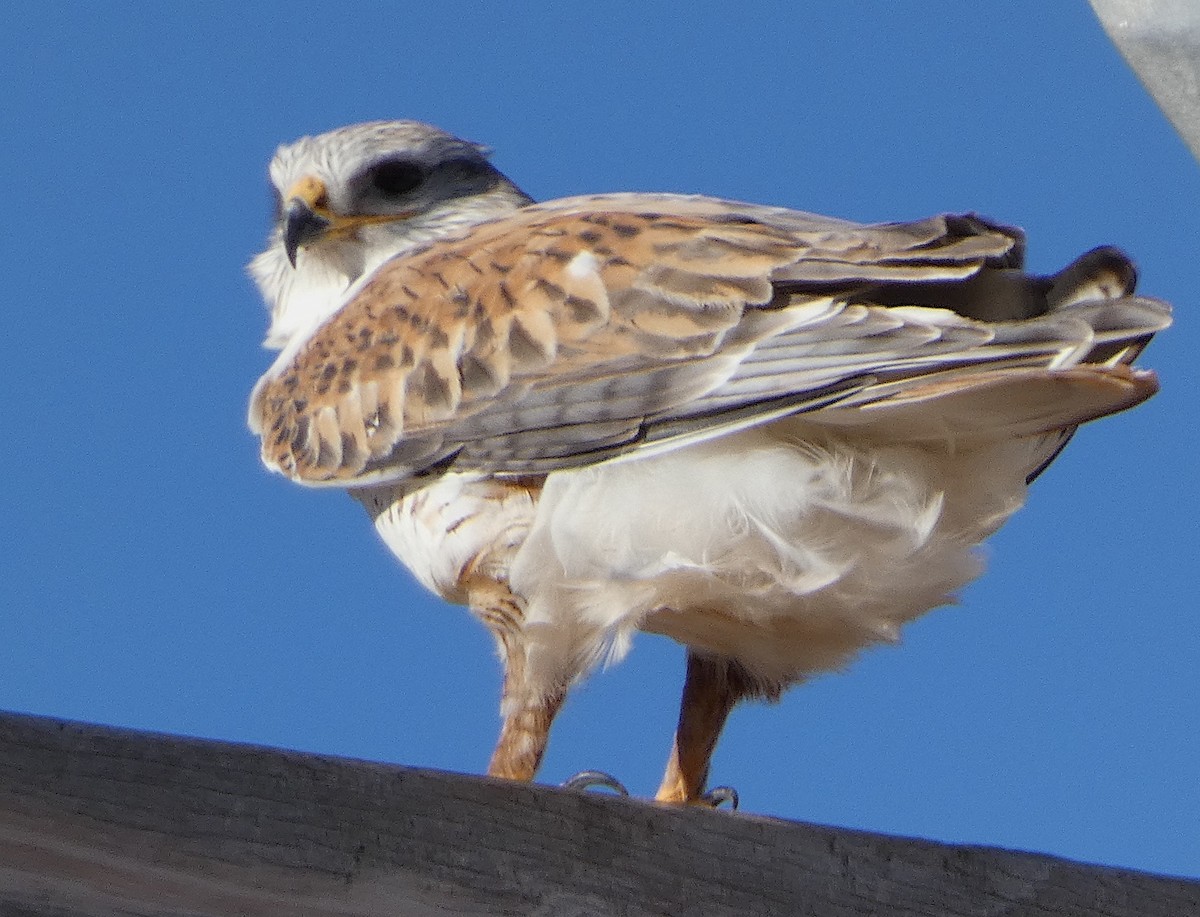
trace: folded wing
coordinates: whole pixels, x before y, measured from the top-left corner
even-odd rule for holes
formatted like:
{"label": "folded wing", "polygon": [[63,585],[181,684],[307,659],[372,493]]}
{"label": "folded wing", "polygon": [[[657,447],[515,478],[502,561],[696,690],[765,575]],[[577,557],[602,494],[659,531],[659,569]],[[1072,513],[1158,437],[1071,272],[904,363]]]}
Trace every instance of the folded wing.
{"label": "folded wing", "polygon": [[1096,250],[1053,278],[1023,275],[1021,233],[973,216],[942,216],[911,223],[862,225],[775,208],[671,195],[606,195],[534,205],[382,266],[298,351],[277,363],[255,388],[249,413],[267,464],[301,483],[344,487],[399,480],[450,466],[501,474],[538,473],[701,440],[788,414],[810,411],[812,421],[907,438],[1046,433],[1136,404],[1157,389],[1152,375],[1126,365],[1170,318],[1166,304],[1132,296],[1133,268],[1113,249]]}

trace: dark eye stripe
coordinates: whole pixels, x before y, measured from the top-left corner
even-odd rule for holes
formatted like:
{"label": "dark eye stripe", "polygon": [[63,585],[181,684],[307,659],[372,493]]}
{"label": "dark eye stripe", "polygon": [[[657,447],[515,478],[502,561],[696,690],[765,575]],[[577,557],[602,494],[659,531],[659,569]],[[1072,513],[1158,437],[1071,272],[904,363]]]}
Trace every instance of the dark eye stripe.
{"label": "dark eye stripe", "polygon": [[423,182],[425,175],[424,170],[412,161],[399,159],[383,162],[373,167],[368,173],[369,185],[386,197],[396,197],[413,191]]}

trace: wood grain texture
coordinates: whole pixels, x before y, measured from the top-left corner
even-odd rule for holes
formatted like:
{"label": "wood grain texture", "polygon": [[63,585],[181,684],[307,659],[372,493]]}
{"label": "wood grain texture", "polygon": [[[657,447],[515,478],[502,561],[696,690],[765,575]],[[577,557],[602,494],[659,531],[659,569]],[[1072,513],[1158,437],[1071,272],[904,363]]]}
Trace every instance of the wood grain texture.
{"label": "wood grain texture", "polygon": [[632,800],[252,747],[131,732],[0,713],[0,914],[9,915],[528,915],[570,917],[589,915],[866,915],[1171,915],[1200,914],[1200,884],[995,849],[951,846],[721,812],[664,808]]}

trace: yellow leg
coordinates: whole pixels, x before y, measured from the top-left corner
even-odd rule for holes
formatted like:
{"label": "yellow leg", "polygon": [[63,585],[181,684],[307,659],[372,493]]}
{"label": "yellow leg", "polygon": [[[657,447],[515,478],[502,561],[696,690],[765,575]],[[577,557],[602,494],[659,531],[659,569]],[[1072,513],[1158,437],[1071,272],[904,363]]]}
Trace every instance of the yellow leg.
{"label": "yellow leg", "polygon": [[657,801],[673,803],[690,803],[699,801],[705,790],[711,758],[729,713],[740,698],[756,692],[749,684],[741,667],[727,658],[701,655],[689,651],[678,725],[663,781],[656,796]]}

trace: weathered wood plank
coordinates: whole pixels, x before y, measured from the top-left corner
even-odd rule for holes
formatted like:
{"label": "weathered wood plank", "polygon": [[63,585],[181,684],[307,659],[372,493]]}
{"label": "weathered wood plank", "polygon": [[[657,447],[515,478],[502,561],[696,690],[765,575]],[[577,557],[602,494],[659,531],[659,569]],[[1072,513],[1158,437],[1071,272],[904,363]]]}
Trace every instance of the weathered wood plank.
{"label": "weathered wood plank", "polygon": [[626,799],[238,745],[153,735],[0,713],[0,914],[41,915],[423,915],[536,915],[540,917],[798,914],[851,915],[1170,915],[1200,914],[1200,883],[1077,864],[1055,858],[981,848],[957,847],[720,812],[668,809]]}

